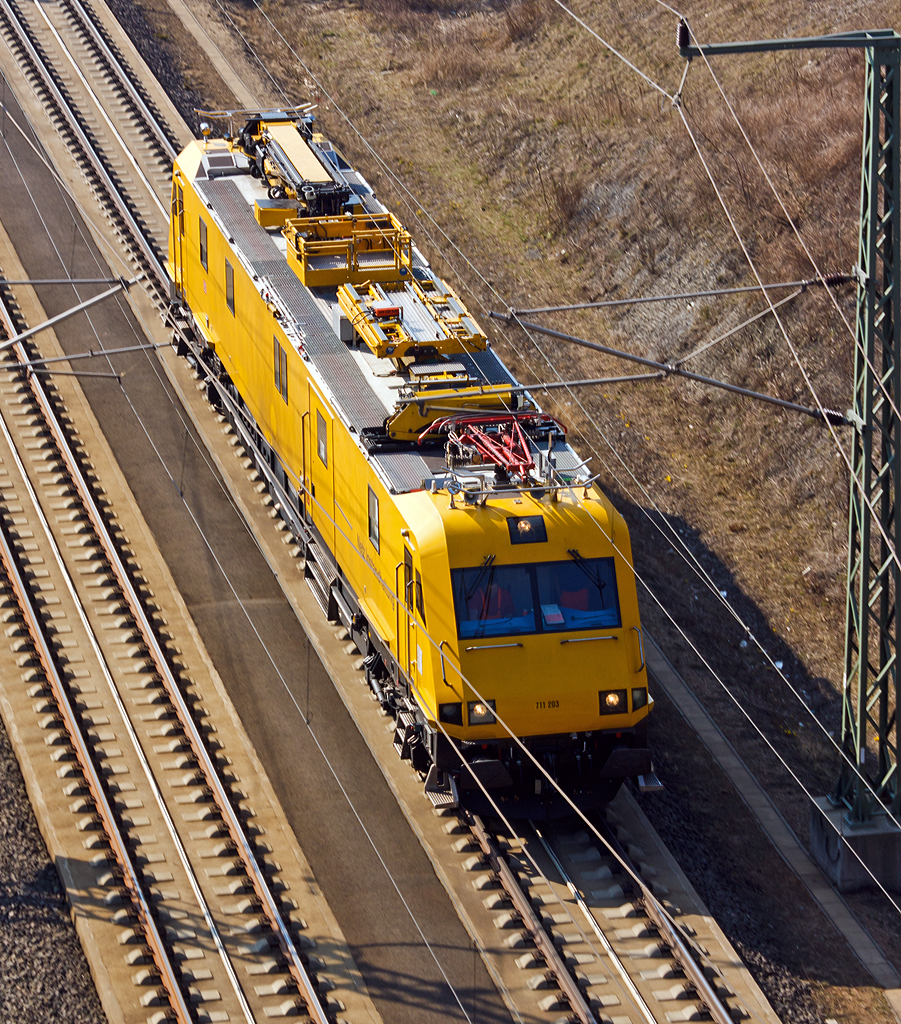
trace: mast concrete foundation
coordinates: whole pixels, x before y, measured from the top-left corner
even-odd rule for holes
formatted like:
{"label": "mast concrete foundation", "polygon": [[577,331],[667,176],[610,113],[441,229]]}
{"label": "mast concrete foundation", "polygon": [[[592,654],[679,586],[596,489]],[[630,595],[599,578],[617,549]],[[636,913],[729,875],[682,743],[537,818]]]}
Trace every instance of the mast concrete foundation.
{"label": "mast concrete foundation", "polygon": [[843,893],[876,888],[876,882],[891,891],[901,891],[901,829],[885,816],[879,816],[862,823],[849,821],[846,807],[834,806],[827,797],[816,798],[811,810],[810,839],[812,855],[832,883]]}

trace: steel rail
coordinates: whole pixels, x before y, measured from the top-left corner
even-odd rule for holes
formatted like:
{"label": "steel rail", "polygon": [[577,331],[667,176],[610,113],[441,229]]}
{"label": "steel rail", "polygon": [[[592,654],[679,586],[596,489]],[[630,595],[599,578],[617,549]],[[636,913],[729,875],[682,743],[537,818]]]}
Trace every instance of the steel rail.
{"label": "steel rail", "polygon": [[642,902],[646,912],[657,928],[662,938],[670,947],[675,958],[695,990],[699,999],[717,1024],[734,1024],[734,1018],[717,993],[691,949],[681,936],[671,918],[654,895],[644,886],[642,892]]}
{"label": "steel rail", "polygon": [[[42,624],[18,565],[5,530],[0,530],[0,557],[15,594],[27,628],[74,752],[75,757],[103,826],[103,830],[118,865],[122,872],[122,878],[138,916],[140,925],[171,1006],[181,1024],[192,1024],[194,1017],[186,1002],[162,937],[153,916],[150,899],[144,890],[126,840],[116,822],[116,817],[103,786],[100,774],[94,762],[63,680],[57,668]],[[12,441],[4,421],[0,417],[0,430],[11,447]]]}
{"label": "steel rail", "polygon": [[[238,855],[259,900],[266,919],[275,933],[291,974],[306,1005],[307,1013],[316,1024],[331,1024],[331,1020],[314,982],[307,970],[251,844],[211,755],[195,722],[158,638],[116,547],[106,529],[103,517],[87,482],[76,472],[73,482],[120,587],[169,698],[177,712],[192,751],[209,785],[216,805],[228,827]],[[2,5],[13,31],[54,102],[58,107],[152,270],[158,284],[167,292],[168,279],[151,241],[138,224],[119,188],[115,184],[102,158],[87,136],[74,109],[55,82],[47,63],[43,60],[30,36],[25,19],[9,0],[2,0]],[[72,466],[77,462],[62,429],[51,415],[47,425],[65,460]]]}
{"label": "steel rail", "polygon": [[583,914],[592,930],[602,945],[608,958],[617,971],[633,1002],[647,1024],[658,1024],[658,1020],[640,993],[622,960],[615,951],[612,944],[595,918],[579,890],[569,877],[550,845],[533,821],[530,825]]}
{"label": "steel rail", "polygon": [[467,823],[521,918],[524,926],[529,932],[539,952],[554,976],[561,991],[569,1003],[571,1010],[582,1024],[599,1024],[582,992],[559,953],[552,939],[541,922],[513,872],[492,841],[479,817],[474,815]]}
{"label": "steel rail", "polygon": [[[130,575],[105,525],[102,514],[91,489],[79,471],[73,474],[73,482],[137,626],[141,633],[157,672],[182,724],[194,755],[210,787],[215,803],[227,825],[238,855],[261,903],[261,908],[273,930],[278,934],[280,946],[289,963],[289,970],[307,1006],[308,1014],[316,1024],[332,1024],[327,1011],[305,966],[247,836],[218,770],[197,726],[149,617],[131,580]],[[53,415],[48,417],[48,427],[67,465],[77,468],[77,461],[65,434]]]}
{"label": "steel rail", "polygon": [[87,93],[97,112],[116,141],[120,146],[139,181],[144,187],[157,207],[158,211],[165,216],[168,211],[157,195],[154,187],[145,174],[143,169],[130,148],[125,142],[81,68],[80,63],[73,55],[58,29],[54,26],[42,4],[36,4],[37,10],[60,49],[69,62],[82,87]]}
{"label": "steel rail", "polygon": [[[23,464],[4,423],[0,417],[0,425],[30,496],[37,515],[63,576],[113,701],[117,708],[180,859],[190,886],[248,1023],[252,1024],[253,1015],[208,904],[204,897],[182,841],[123,702],[118,692],[106,657],[101,649],[69,571],[66,566],[35,491],[26,475]],[[53,429],[59,422],[42,382],[30,374],[29,385],[35,402],[54,438],[58,451],[73,484],[84,483],[82,472],[64,434]],[[72,740],[82,739],[77,719],[66,725]],[[105,523],[101,521],[100,530],[92,519],[96,538],[101,542],[109,533]],[[164,944],[152,940],[151,945],[165,961],[169,960]],[[1,302],[0,316],[8,327],[12,321]],[[106,817],[116,835],[121,836],[115,817]],[[25,355],[24,346],[16,343],[14,350],[19,357]],[[121,861],[117,848],[116,857]],[[141,915],[142,924],[146,915]]]}
{"label": "steel rail", "polygon": [[730,1024],[734,1019],[729,1009],[720,998],[704,971],[703,965],[682,936],[671,916],[641,879],[637,870],[620,842],[612,836],[608,836],[606,841],[619,859],[628,867],[631,879],[639,889],[641,903],[648,917],[656,927],[662,939],[670,948],[671,952],[695,990],[698,998],[704,1005],[716,1024]]}
{"label": "steel rail", "polygon": [[27,23],[10,0],[0,0],[0,8],[5,14],[14,35],[22,47],[45,88],[81,147],[91,167],[100,180],[117,212],[123,220],[133,240],[152,270],[155,282],[162,297],[168,295],[168,279],[153,242],[142,229],[120,190],[115,184],[101,155],[88,137],[74,109],[54,80],[46,61],[40,55],[29,33]]}
{"label": "steel rail", "polygon": [[[640,882],[641,903],[647,914],[683,971],[694,990],[698,999],[704,1006],[716,1024],[735,1024],[729,1009],[720,999],[688,945],[682,938],[670,916],[647,886]],[[658,1019],[640,994],[621,959],[615,952],[578,888],[569,876],[547,840],[535,823],[529,823],[598,939],[602,944],[625,984],[647,1024],[656,1024]],[[617,850],[617,854],[628,861],[623,850]]]}
{"label": "steel rail", "polygon": [[96,46],[117,76],[119,81],[145,121],[152,128],[157,141],[170,161],[174,161],[178,155],[178,150],[172,143],[164,125],[136,87],[123,62],[118,58],[89,14],[81,0],[62,0],[62,5],[73,11],[85,30],[89,32]]}
{"label": "steel rail", "polygon": [[[123,882],[127,888],[171,1006],[181,1024],[192,1024],[194,1016],[185,1000],[177,974],[166,951],[166,945],[157,926],[149,897],[145,892],[126,840],[117,823],[117,817],[107,796],[101,776],[90,751],[54,656],[39,614],[22,574],[4,528],[0,533],[0,556],[14,591],[45,676],[50,686],[64,725],[114,856],[123,873]],[[0,415],[0,428],[23,478],[30,490],[24,467],[16,450],[4,418]],[[8,310],[0,302],[0,317],[9,328]]]}

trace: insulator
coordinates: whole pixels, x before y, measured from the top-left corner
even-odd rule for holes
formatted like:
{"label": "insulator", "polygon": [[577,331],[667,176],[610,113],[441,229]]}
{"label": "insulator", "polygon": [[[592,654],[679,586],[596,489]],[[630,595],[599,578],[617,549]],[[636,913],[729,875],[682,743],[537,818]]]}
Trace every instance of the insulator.
{"label": "insulator", "polygon": [[845,283],[849,280],[849,275],[837,272],[823,276],[821,280],[824,285],[832,287]]}
{"label": "insulator", "polygon": [[846,425],[849,421],[847,415],[836,410],[824,409],[823,414],[826,422],[835,425]]}
{"label": "insulator", "polygon": [[684,18],[680,18],[678,23],[677,32],[677,44],[680,50],[690,45],[690,33],[686,22]]}

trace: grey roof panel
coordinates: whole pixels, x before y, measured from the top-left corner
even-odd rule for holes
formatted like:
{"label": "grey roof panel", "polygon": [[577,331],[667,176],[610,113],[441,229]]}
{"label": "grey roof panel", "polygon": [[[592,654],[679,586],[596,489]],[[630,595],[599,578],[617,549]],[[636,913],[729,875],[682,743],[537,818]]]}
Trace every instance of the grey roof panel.
{"label": "grey roof panel", "polygon": [[338,337],[313,299],[281,255],[277,258],[255,263],[256,272],[269,279],[293,318],[300,324],[305,335],[304,344],[305,351],[328,387],[348,421],[358,429],[382,426],[386,415],[385,409],[344,344]]}
{"label": "grey roof panel", "polygon": [[[386,475],[392,481],[395,492],[408,492],[422,489],[423,480],[431,477],[437,469],[429,464],[439,461],[434,459],[429,460],[414,452],[375,452],[370,454],[370,459],[382,467]],[[440,461],[441,468],[445,466],[443,457]]]}
{"label": "grey roof panel", "polygon": [[213,207],[225,226],[234,245],[252,262],[259,260],[271,259],[278,251],[274,242],[256,220],[253,211],[233,180],[226,177],[207,181],[195,181],[195,187],[202,198]]}
{"label": "grey roof panel", "polygon": [[[290,316],[300,327],[304,336],[304,349],[316,372],[332,395],[340,416],[359,431],[382,426],[386,415],[385,408],[344,343],[338,338],[320,307],[292,270],[272,237],[256,220],[252,208],[233,179],[219,178],[215,180],[195,180],[194,185],[202,199],[215,210],[235,248],[243,254],[258,277],[267,279]],[[376,452],[369,452],[370,461],[379,465],[396,494],[421,489],[422,481],[445,468],[443,459],[412,452]],[[471,377],[494,384],[517,383],[491,349],[483,352],[458,355],[457,360]]]}
{"label": "grey roof panel", "polygon": [[196,183],[197,190],[204,199],[212,204],[234,244],[246,257],[259,277],[267,277],[292,317],[300,325],[305,336],[305,350],[346,419],[358,428],[382,426],[386,412],[344,344],[338,339],[328,321],[288,264],[272,238],[258,223],[247,201],[233,181],[226,179]]}
{"label": "grey roof panel", "polygon": [[471,376],[484,381],[489,384],[509,384],[514,385],[518,383],[491,348],[483,351],[459,355],[455,357],[464,364]]}

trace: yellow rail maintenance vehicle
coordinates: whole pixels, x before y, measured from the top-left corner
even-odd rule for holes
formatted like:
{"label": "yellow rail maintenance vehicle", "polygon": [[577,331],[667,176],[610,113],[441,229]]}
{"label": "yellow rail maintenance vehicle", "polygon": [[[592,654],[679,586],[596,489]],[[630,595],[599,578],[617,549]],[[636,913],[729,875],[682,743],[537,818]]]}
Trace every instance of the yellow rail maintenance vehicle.
{"label": "yellow rail maintenance vehicle", "polygon": [[174,165],[168,270],[172,280],[173,320],[180,350],[205,374],[209,398],[225,412],[268,484],[275,506],[302,548],[307,578],[327,616],[344,624],[364,658],[367,680],[380,704],[396,718],[395,746],[422,776],[433,803],[487,805],[487,793],[508,813],[544,816],[568,811],[551,778],[582,808],[610,800],[625,777],[653,777],[646,737],[649,698],[628,530],[567,440],[565,427],[544,412],[504,366],[453,289],[435,275],[401,223],[379,202],[368,183],[314,127],[308,107],[282,111],[227,111],[201,115],[224,125],[220,138],[204,123],[203,138],[187,146]]}

